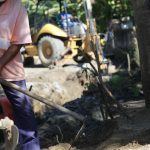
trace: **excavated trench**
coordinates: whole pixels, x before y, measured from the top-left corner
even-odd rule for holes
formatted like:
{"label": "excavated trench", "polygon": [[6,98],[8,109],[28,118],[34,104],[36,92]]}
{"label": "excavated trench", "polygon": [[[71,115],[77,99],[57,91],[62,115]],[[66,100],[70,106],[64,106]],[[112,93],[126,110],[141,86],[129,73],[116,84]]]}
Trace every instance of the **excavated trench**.
{"label": "excavated trench", "polygon": [[[89,64],[78,66],[80,65],[73,63],[75,64],[69,64],[65,67],[56,67],[50,70],[45,68],[40,68],[36,69],[37,71],[36,76],[34,75],[35,73],[34,69],[28,68],[26,70],[26,76],[28,83],[28,87],[32,86],[31,92],[38,93],[42,96],[52,101],[65,107],[66,108],[84,116],[87,118],[84,124],[85,126],[82,133],[74,144],[75,147],[80,149],[86,147],[90,146],[95,145],[103,141],[111,135],[113,130],[115,126],[115,121],[110,121],[104,122],[103,119],[100,108],[100,98],[99,92],[94,85],[90,85],[91,80],[93,80],[93,77],[90,77],[90,73],[82,70]],[[75,137],[80,129],[82,127],[83,123],[67,114],[63,113],[56,109],[48,107],[41,103],[34,100],[33,103],[35,113],[36,112],[38,124],[39,134],[41,146],[45,150],[54,145],[60,146],[60,143],[66,143],[70,145],[73,142]],[[111,123],[112,128],[108,128]]]}
{"label": "excavated trench", "polygon": [[[78,120],[74,118],[69,115],[55,109],[35,100],[32,100],[34,110],[36,114],[37,119],[40,142],[42,150],[69,150],[72,143],[73,145],[72,150],[122,150],[137,149],[142,150],[149,147],[149,141],[150,137],[148,133],[150,124],[149,118],[150,114],[149,110],[145,110],[144,105],[144,100],[125,102],[123,104],[126,109],[127,114],[131,117],[129,120],[124,117],[119,117],[117,109],[115,108],[112,109],[113,113],[117,116],[113,121],[111,120],[104,122],[103,119],[100,107],[101,101],[101,94],[97,88],[93,84],[89,84],[91,81],[94,82],[94,78],[89,78],[89,74],[86,73],[85,68],[88,64],[80,65],[71,62],[65,67],[58,66],[52,69],[40,67],[25,68],[28,89],[31,89],[31,92],[50,100],[86,117],[84,124]],[[75,137],[83,125],[84,125],[82,132],[75,142]],[[109,77],[105,77],[106,80],[109,80]],[[3,96],[3,92],[1,89],[0,92]],[[142,117],[142,125],[140,119]],[[2,139],[1,143],[4,141]]]}

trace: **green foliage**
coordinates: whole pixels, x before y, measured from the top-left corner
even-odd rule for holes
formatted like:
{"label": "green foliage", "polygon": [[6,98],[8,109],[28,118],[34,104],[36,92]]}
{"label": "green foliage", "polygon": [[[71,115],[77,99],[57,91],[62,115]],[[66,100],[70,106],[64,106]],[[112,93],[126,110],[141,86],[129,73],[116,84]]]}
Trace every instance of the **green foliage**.
{"label": "green foliage", "polygon": [[112,75],[111,82],[114,87],[119,87],[125,82],[124,78],[118,75],[114,75],[113,77]]}
{"label": "green foliage", "polygon": [[112,90],[114,90],[112,91],[118,95],[115,97],[129,98],[127,97],[137,98],[140,94],[140,88],[135,85],[137,84],[133,83],[133,82],[128,76],[116,74],[117,75],[113,75],[110,81],[110,85]]}
{"label": "green foliage", "polygon": [[106,27],[107,27],[111,19],[115,18],[116,19],[120,19],[125,16],[130,16],[132,19],[133,15],[133,12],[131,2],[130,0],[95,0],[95,4],[93,4],[93,14],[96,19],[97,25],[99,31],[104,32],[106,31]]}
{"label": "green foliage", "polygon": [[[131,2],[130,0],[95,0],[95,2],[93,5],[93,15],[95,19],[96,17],[97,27],[99,32],[105,32],[110,20],[113,18],[115,18],[119,19],[124,16],[133,16],[133,14]],[[34,19],[33,19],[35,15],[39,16],[39,21],[42,21],[43,18],[49,17],[56,17],[59,12],[59,4],[57,0],[43,0],[41,1],[37,12],[36,11],[36,8],[37,0],[22,0],[22,1],[25,5],[28,11],[30,19],[30,23],[33,24],[34,24]],[[86,21],[85,19],[85,15],[84,8],[82,4],[82,0],[81,1],[77,0],[66,0],[68,12],[69,12],[75,16],[76,16],[84,22]],[[78,4],[77,1],[80,2]],[[35,14],[35,12],[36,12],[38,14]]]}
{"label": "green foliage", "polygon": [[118,75],[113,75],[110,82],[113,89],[117,89],[118,90],[122,89],[122,86],[127,87],[125,86],[129,86],[129,83],[127,77],[125,77]]}
{"label": "green foliage", "polygon": [[[60,12],[60,8],[58,0],[42,0],[39,4],[37,10],[37,0],[29,0],[31,1],[26,0],[22,0],[22,1],[26,8],[27,8],[30,20],[30,27],[35,26],[35,22],[37,24],[44,24],[44,22],[49,22],[53,21],[53,19],[57,20],[57,17]],[[77,16],[79,18],[83,18],[84,14],[83,7],[81,11],[81,8],[79,4],[74,1],[66,0],[67,4],[67,11],[73,15],[73,16]],[[62,5],[63,6],[63,2]],[[63,11],[63,7],[62,8]],[[36,21],[35,19],[36,17]]]}

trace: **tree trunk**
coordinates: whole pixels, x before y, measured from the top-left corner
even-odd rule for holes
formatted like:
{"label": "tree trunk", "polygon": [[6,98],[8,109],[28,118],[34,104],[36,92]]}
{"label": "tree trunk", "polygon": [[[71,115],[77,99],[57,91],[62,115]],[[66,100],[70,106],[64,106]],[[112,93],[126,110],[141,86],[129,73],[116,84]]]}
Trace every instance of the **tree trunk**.
{"label": "tree trunk", "polygon": [[150,108],[150,4],[149,0],[132,0],[133,2],[134,11],[136,24],[137,26],[137,36],[139,49],[140,55],[140,60],[141,70],[142,80],[144,95],[145,97],[146,107]]}

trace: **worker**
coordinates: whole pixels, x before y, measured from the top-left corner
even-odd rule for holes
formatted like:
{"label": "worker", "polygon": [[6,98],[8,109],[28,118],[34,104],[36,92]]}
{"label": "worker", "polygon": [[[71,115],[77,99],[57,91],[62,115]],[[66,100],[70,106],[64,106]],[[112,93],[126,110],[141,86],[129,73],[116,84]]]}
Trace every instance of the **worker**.
{"label": "worker", "polygon": [[62,28],[66,31],[67,31],[67,29],[74,25],[74,22],[71,20],[73,20],[73,16],[70,14],[64,11],[62,11],[59,15],[60,20],[60,24]]}
{"label": "worker", "polygon": [[[30,34],[29,23],[27,13],[25,9],[22,5],[20,0],[0,0],[0,78],[4,79],[10,82],[19,86],[23,89],[26,89],[26,84],[23,65],[21,58],[20,50],[22,46],[26,44],[31,43],[31,38]],[[29,97],[9,87],[2,85],[2,86],[7,97],[12,105],[13,109],[14,121],[15,125],[18,127],[19,131],[19,149],[22,150],[40,150],[39,142],[37,134],[37,130],[35,117],[34,114]]]}

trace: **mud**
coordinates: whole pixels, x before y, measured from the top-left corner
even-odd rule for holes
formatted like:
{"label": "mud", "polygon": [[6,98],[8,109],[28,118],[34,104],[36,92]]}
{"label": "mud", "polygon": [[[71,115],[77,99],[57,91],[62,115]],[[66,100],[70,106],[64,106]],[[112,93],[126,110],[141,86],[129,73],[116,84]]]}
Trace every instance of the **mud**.
{"label": "mud", "polygon": [[[121,101],[121,104],[125,107],[126,114],[130,117],[128,118],[119,114],[115,107],[112,113],[115,113],[115,118],[104,123],[102,117],[99,105],[100,103],[100,95],[98,99],[95,95],[99,92],[93,88],[93,87],[89,89],[89,79],[87,80],[87,73],[82,73],[86,64],[76,64],[75,62],[71,62],[65,67],[58,66],[51,69],[38,66],[26,67],[25,69],[28,89],[31,89],[31,92],[36,93],[36,94],[48,99],[69,109],[85,116],[88,118],[85,123],[86,125],[80,136],[74,144],[73,142],[72,150],[150,150],[150,110],[146,109],[145,106],[144,99],[136,100],[131,99],[127,101]],[[42,150],[69,150],[74,139],[83,124],[79,121],[71,117],[56,110],[57,109],[50,108],[39,102],[32,100],[34,110],[36,114],[37,118],[39,135],[41,147]],[[111,76],[105,76],[102,78],[108,81]],[[0,90],[1,94],[4,93]],[[109,69],[109,73],[111,72]]]}

